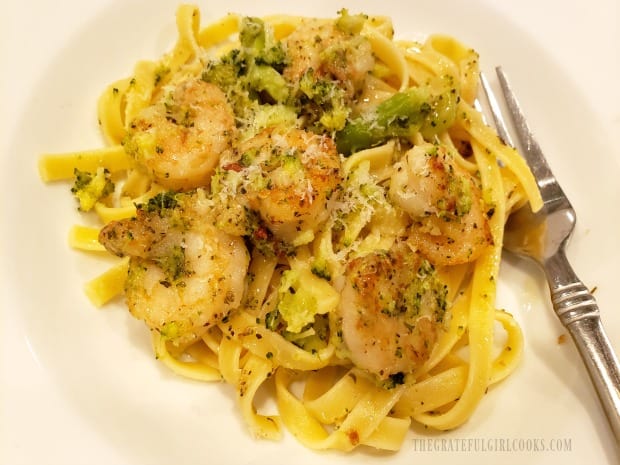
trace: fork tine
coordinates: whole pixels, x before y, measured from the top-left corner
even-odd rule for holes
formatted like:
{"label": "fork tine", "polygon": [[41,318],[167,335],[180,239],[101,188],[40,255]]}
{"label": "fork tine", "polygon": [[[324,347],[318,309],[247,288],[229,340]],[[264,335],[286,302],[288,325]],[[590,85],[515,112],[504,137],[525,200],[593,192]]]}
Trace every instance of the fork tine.
{"label": "fork tine", "polygon": [[515,147],[502,116],[502,112],[499,104],[493,92],[489,82],[485,75],[481,71],[480,76],[480,80],[486,98],[490,108],[496,130],[498,134],[504,143],[513,147]]}
{"label": "fork tine", "polygon": [[[523,155],[526,159],[536,179],[541,191],[547,186],[552,185],[556,188],[561,190],[552,172],[540,147],[528,125],[526,118],[502,68],[496,66],[496,72],[506,105],[512,120],[517,137],[521,145]],[[543,194],[543,198],[550,198],[547,196]]]}
{"label": "fork tine", "polygon": [[[548,212],[555,209],[571,207],[569,201],[555,177],[540,147],[528,125],[526,118],[502,68],[496,66],[496,72],[505,102],[521,149],[521,153],[526,160],[535,178],[544,202],[544,207]],[[493,99],[493,94],[489,86],[488,92]],[[496,111],[492,109],[495,116]],[[501,111],[499,114],[501,119]]]}

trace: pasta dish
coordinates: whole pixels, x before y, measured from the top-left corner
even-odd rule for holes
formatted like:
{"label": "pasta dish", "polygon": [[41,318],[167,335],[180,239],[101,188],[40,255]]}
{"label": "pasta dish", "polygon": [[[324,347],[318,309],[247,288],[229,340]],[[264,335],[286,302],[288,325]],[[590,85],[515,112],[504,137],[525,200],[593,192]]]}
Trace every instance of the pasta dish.
{"label": "pasta dish", "polygon": [[[231,14],[203,27],[196,6],[182,5],[177,10],[178,39],[171,50],[155,61],[138,61],[131,75],[107,86],[98,102],[98,116],[106,147],[77,152],[42,155],[39,166],[43,181],[70,180],[79,210],[98,222],[98,226],[74,225],[70,231],[71,246],[84,251],[112,254],[116,261],[107,271],[86,283],[85,291],[95,306],[123,299],[130,313],[150,330],[155,357],[179,375],[202,381],[223,381],[233,386],[243,420],[254,437],[277,439],[285,427],[308,448],[349,451],[360,445],[398,451],[413,421],[441,431],[466,423],[489,388],[511,374],[522,353],[522,332],[511,314],[494,306],[504,224],[511,212],[528,202],[534,210],[542,205],[529,168],[516,151],[502,142],[475,108],[480,62],[476,52],[452,37],[434,34],[422,42],[396,39],[390,18],[339,11],[331,19],[277,15],[260,18]],[[256,399],[263,392],[273,400],[278,412],[267,412]]]}

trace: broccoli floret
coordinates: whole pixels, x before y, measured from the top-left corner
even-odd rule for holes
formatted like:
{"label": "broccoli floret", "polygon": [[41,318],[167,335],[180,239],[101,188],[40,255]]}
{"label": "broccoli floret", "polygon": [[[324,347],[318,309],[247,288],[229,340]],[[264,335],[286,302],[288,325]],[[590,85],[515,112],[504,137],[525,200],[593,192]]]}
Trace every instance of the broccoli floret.
{"label": "broccoli floret", "polygon": [[335,23],[337,28],[343,31],[352,35],[359,34],[362,29],[365,22],[368,18],[367,16],[362,14],[350,15],[347,9],[344,8],[338,11],[339,16]]}
{"label": "broccoli floret", "polygon": [[250,124],[244,134],[244,138],[249,138],[257,134],[262,130],[268,127],[277,126],[293,127],[296,125],[297,115],[294,108],[283,104],[265,105],[256,104],[246,110],[251,113]]}
{"label": "broccoli floret", "polygon": [[404,372],[399,372],[391,375],[385,380],[381,383],[384,389],[393,389],[400,385],[404,384],[406,379]]}
{"label": "broccoli floret", "polygon": [[283,103],[288,99],[289,93],[289,88],[287,83],[282,75],[272,67],[265,65],[260,65],[256,64],[251,66],[247,77],[251,89],[258,92],[266,92],[276,103]]}
{"label": "broccoli floret", "polygon": [[172,340],[178,337],[182,332],[181,326],[178,322],[174,321],[165,322],[160,330],[162,336],[167,339]]}
{"label": "broccoli floret", "polygon": [[179,204],[177,197],[177,193],[173,191],[168,191],[159,193],[152,197],[145,203],[137,205],[137,208],[142,210],[149,214],[156,214],[162,217],[166,216],[166,212],[175,209]]}
{"label": "broccoli floret", "polygon": [[270,30],[266,28],[264,23],[261,19],[253,17],[245,17],[242,21],[239,34],[239,38],[243,51],[246,56],[252,57],[254,62],[259,65],[267,65],[274,68],[276,71],[281,72],[288,62],[286,53],[281,42],[275,40],[272,35]]}
{"label": "broccoli floret", "polygon": [[266,35],[264,23],[260,18],[254,17],[242,17],[239,35],[239,40],[243,48],[252,50],[256,53],[258,53],[264,49],[266,44]]}
{"label": "broccoli floret", "polygon": [[90,211],[98,201],[112,193],[115,187],[110,178],[110,173],[106,168],[99,167],[94,174],[89,172],[76,169],[74,171],[75,180],[71,191],[79,202],[79,209],[82,211]]}
{"label": "broccoli floret", "polygon": [[344,89],[339,86],[337,82],[323,78],[317,78],[313,70],[309,69],[302,77],[300,81],[299,88],[304,98],[308,100],[308,104],[304,105],[303,111],[310,117],[310,121],[316,121],[327,132],[342,130],[345,126],[350,110],[346,103],[345,93]]}
{"label": "broccoli floret", "polygon": [[264,49],[259,55],[255,57],[256,64],[264,64],[269,66],[273,68],[281,74],[288,63],[288,57],[280,41],[273,45]]}
{"label": "broccoli floret", "polygon": [[220,59],[209,62],[202,74],[202,79],[216,85],[226,93],[235,113],[242,121],[246,119],[246,112],[253,102],[264,103],[283,103],[287,101],[290,93],[289,86],[281,74],[287,63],[287,56],[280,42],[275,40],[261,19],[248,17],[242,19],[239,35],[240,48],[234,49]]}
{"label": "broccoli floret", "polygon": [[282,280],[278,290],[279,298],[277,309],[280,315],[286,322],[288,332],[298,333],[305,327],[315,321],[315,315],[327,314],[339,304],[339,295],[329,283],[313,274],[309,269],[300,268],[285,271],[282,276]]}
{"label": "broccoli floret", "polygon": [[[184,248],[178,245],[174,245],[167,253],[155,260],[164,272],[166,276],[171,278],[173,282],[185,275],[186,270],[185,265],[185,252]],[[168,281],[162,281],[161,284],[165,286]]]}
{"label": "broccoli floret", "polygon": [[242,21],[239,37],[243,53],[248,64],[247,82],[251,90],[258,92],[266,92],[275,102],[282,103],[287,99],[289,94],[288,86],[281,73],[286,63],[286,55],[280,42],[275,42],[273,37],[269,34],[262,19],[251,17],[245,17]]}
{"label": "broccoli floret", "polygon": [[202,75],[203,80],[214,84],[224,90],[236,85],[240,77],[246,73],[247,65],[239,49],[234,49],[220,59],[211,61],[207,65]]}
{"label": "broccoli floret", "polygon": [[336,225],[339,230],[336,244],[345,247],[350,247],[358,238],[363,229],[377,212],[388,205],[383,188],[378,184],[376,178],[370,174],[370,164],[367,160],[358,165],[349,173],[344,182],[342,199],[344,206],[339,212]]}
{"label": "broccoli floret", "polygon": [[324,258],[317,258],[314,262],[311,269],[312,273],[318,277],[327,281],[331,280],[331,274],[327,262]]}

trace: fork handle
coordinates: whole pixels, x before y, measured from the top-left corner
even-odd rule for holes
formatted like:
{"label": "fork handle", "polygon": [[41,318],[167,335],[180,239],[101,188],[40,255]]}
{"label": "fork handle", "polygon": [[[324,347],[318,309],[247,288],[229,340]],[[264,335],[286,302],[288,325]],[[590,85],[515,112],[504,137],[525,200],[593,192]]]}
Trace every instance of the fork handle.
{"label": "fork handle", "polygon": [[617,445],[620,445],[620,365],[602,325],[598,305],[593,295],[579,279],[569,263],[562,249],[546,260],[544,264],[545,272],[549,283],[553,307],[562,324],[567,328],[571,335],[591,378],[616,440]]}

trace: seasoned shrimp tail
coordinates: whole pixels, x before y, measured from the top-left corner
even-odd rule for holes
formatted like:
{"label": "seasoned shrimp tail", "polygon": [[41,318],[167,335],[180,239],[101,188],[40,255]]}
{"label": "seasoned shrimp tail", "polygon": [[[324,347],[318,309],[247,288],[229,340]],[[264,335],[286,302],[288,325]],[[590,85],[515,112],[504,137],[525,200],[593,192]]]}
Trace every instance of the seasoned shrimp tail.
{"label": "seasoned shrimp tail", "polygon": [[289,64],[284,70],[284,75],[290,82],[298,83],[307,72],[313,71],[318,79],[326,79],[335,81],[345,92],[348,98],[352,98],[356,92],[362,88],[368,74],[372,69],[375,63],[370,42],[353,28],[342,27],[344,23],[314,19],[305,21],[292,33],[283,42],[289,58]]}
{"label": "seasoned shrimp tail", "polygon": [[110,223],[100,233],[100,242],[112,253],[122,256],[130,256],[129,271],[125,286],[125,295],[129,310],[135,317],[144,321],[149,327],[175,342],[185,342],[194,340],[238,306],[242,300],[249,261],[248,253],[242,238],[230,235],[216,228],[212,223],[209,202],[200,190],[198,193],[176,194],[160,194],[139,209],[136,218],[126,219]]}
{"label": "seasoned shrimp tail", "polygon": [[236,133],[234,114],[224,93],[215,85],[195,77],[181,82],[171,91],[164,92],[154,104],[144,109],[131,123],[125,143],[125,149],[152,177],[157,183],[169,189],[178,190],[188,190],[209,185],[211,177],[222,155],[231,152]]}
{"label": "seasoned shrimp tail", "polygon": [[[314,234],[331,213],[338,194],[341,181],[341,159],[331,138],[295,128],[270,127],[242,144],[239,150],[239,159],[232,163],[226,163],[222,168],[226,176],[222,180],[221,191],[230,195],[219,195],[216,199],[231,199],[258,214],[260,220],[277,239],[297,245],[309,242],[314,238]],[[230,211],[230,205],[220,206],[222,211]],[[254,226],[249,225],[245,229],[255,233]],[[247,215],[247,219],[251,220],[252,215]]]}
{"label": "seasoned shrimp tail", "polygon": [[447,286],[437,278],[433,265],[411,249],[405,242],[398,242],[387,252],[378,251],[353,260],[347,265],[339,312],[342,322],[342,334],[344,344],[354,365],[370,372],[382,379],[401,373],[411,373],[428,359],[446,319],[448,310],[447,297]]}
{"label": "seasoned shrimp tail", "polygon": [[393,202],[409,214],[413,223],[410,236],[411,244],[436,265],[455,265],[474,261],[492,242],[487,213],[481,191],[472,175],[463,168],[459,166],[444,146],[438,145],[426,144],[412,147],[394,167],[394,173],[390,181],[389,193]]}

